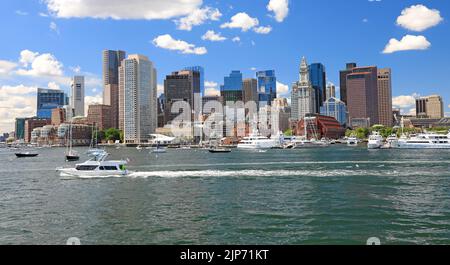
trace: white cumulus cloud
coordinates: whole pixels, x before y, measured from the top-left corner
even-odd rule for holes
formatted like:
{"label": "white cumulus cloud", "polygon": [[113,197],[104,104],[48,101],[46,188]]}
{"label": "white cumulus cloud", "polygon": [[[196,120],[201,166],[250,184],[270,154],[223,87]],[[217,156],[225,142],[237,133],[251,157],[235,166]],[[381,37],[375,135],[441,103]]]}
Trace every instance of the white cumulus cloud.
{"label": "white cumulus cloud", "polygon": [[283,22],[286,17],[288,16],[289,10],[289,1],[287,0],[270,0],[269,4],[267,6],[267,10],[271,11],[274,13],[276,21],[281,22]]}
{"label": "white cumulus cloud", "polygon": [[208,40],[214,42],[223,41],[227,39],[226,37],[221,36],[221,33],[216,33],[216,32],[212,30],[208,30],[202,37],[203,40]]}
{"label": "white cumulus cloud", "polygon": [[415,93],[411,95],[402,95],[395,97],[393,97],[392,102],[393,107],[403,109],[407,109],[412,107],[415,106],[416,98],[420,96],[419,95]]}
{"label": "white cumulus cloud", "polygon": [[240,42],[241,40],[239,36],[237,36],[233,38],[232,41],[235,42]]}
{"label": "white cumulus cloud", "polygon": [[276,90],[277,88],[277,97],[281,97],[286,95],[289,91],[289,86],[277,81],[276,83],[277,87]]}
{"label": "white cumulus cloud", "polygon": [[390,39],[389,43],[388,43],[383,51],[383,53],[388,54],[400,51],[415,50],[427,50],[431,45],[431,43],[423,36],[405,35],[400,41],[394,38]]}
{"label": "white cumulus cloud", "polygon": [[418,4],[420,5],[413,5],[410,7],[404,9],[401,14],[397,19],[397,25],[409,30],[414,31],[420,32],[437,25],[444,20],[443,19],[440,14],[440,11],[435,9],[430,9],[424,5]]}
{"label": "white cumulus cloud", "polygon": [[197,47],[193,44],[188,43],[184,41],[174,39],[171,35],[167,34],[163,35],[161,35],[157,37],[153,40],[153,44],[157,47],[170,50],[177,51],[178,51],[184,54],[190,54],[203,55],[207,53],[207,49],[204,47]]}
{"label": "white cumulus cloud", "polygon": [[208,96],[218,96],[220,95],[220,91],[218,89],[218,83],[211,81],[205,81],[204,85],[205,87],[205,95]]}
{"label": "white cumulus cloud", "polygon": [[4,60],[0,60],[0,75],[7,75],[11,73],[17,66],[17,64],[16,63]]}
{"label": "white cumulus cloud", "polygon": [[250,29],[259,25],[259,20],[256,18],[250,17],[247,13],[243,12],[240,12],[231,17],[231,21],[223,24],[222,23],[221,28],[239,28],[244,32],[248,31]]}
{"label": "white cumulus cloud", "polygon": [[25,68],[19,69],[16,74],[27,76],[63,76],[63,64],[57,60],[55,56],[49,53],[41,54],[27,50],[23,50],[21,53],[21,56],[19,60]]}
{"label": "white cumulus cloud", "polygon": [[9,86],[5,85],[0,87],[0,132],[9,132],[14,130],[14,123],[16,117],[31,117],[36,115],[36,94],[37,88],[35,87],[21,85],[15,86]]}
{"label": "white cumulus cloud", "polygon": [[46,4],[50,14],[60,18],[92,18],[105,19],[109,18],[114,19],[144,19],[148,20],[157,19],[169,19],[188,15],[198,9],[202,4],[202,0],[142,0],[129,0],[125,1],[121,0],[43,0]]}
{"label": "white cumulus cloud", "polygon": [[185,30],[189,31],[192,30],[192,27],[204,24],[207,20],[211,20],[215,21],[219,20],[222,15],[222,13],[217,8],[205,7],[206,8],[197,9],[191,13],[187,16],[174,21],[176,22],[178,30]]}
{"label": "white cumulus cloud", "polygon": [[254,28],[254,31],[259,34],[268,34],[272,31],[272,27],[270,26],[259,26],[261,27]]}

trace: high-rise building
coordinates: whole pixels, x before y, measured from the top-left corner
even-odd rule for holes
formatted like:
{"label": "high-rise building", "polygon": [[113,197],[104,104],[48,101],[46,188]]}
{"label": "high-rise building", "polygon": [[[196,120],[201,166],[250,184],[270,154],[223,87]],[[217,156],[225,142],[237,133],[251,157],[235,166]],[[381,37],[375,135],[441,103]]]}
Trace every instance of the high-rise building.
{"label": "high-rise building", "polygon": [[393,126],[392,125],[392,93],[391,68],[385,68],[383,69],[378,69],[378,108],[379,124],[389,127]]}
{"label": "high-rise building", "polygon": [[335,98],[336,96],[336,88],[334,84],[333,83],[329,83],[327,84],[326,93],[326,99],[324,100],[328,100],[330,98]]}
{"label": "high-rise building", "polygon": [[315,114],[318,112],[317,107],[316,100],[316,95],[315,90],[312,86],[310,79],[310,74],[307,62],[305,57],[303,57],[300,65],[299,76],[299,81],[295,82],[292,86],[291,97],[291,103],[292,107],[291,114],[291,120],[296,121],[302,120],[307,114]]}
{"label": "high-rise building", "polygon": [[62,107],[67,104],[66,100],[67,96],[65,95],[64,91],[60,90],[56,90],[48,89],[38,88],[37,99],[37,117],[43,119],[50,119],[53,109]]}
{"label": "high-rise building", "polygon": [[84,76],[75,76],[72,78],[71,89],[71,106],[74,110],[75,116],[85,116],[84,102],[85,94],[85,89]]}
{"label": "high-rise building", "polygon": [[160,128],[164,127],[165,123],[164,112],[165,114],[165,96],[163,92],[162,94],[158,96],[157,101],[158,120],[158,128]]}
{"label": "high-rise building", "polygon": [[123,51],[104,50],[103,53],[103,104],[111,106],[111,110],[112,128],[119,128],[119,68],[126,55],[127,54]]}
{"label": "high-rise building", "polygon": [[100,130],[104,130],[112,128],[112,118],[111,113],[112,115],[111,109],[113,108],[109,105],[99,104],[89,105],[87,119],[90,124],[94,125]]}
{"label": "high-rise building", "polygon": [[342,100],[345,104],[349,104],[347,102],[347,75],[351,73],[352,73],[353,69],[357,67],[357,64],[355,63],[347,63],[346,66],[346,70],[344,70],[340,71],[340,94],[341,102]]}
{"label": "high-rise building", "polygon": [[266,105],[271,105],[273,100],[277,97],[277,87],[275,71],[273,70],[268,70],[266,71],[260,71],[256,72],[256,74],[258,85],[259,103],[260,107],[262,107]]}
{"label": "high-rise building", "polygon": [[232,71],[230,75],[225,77],[224,78],[224,85],[221,86],[221,95],[225,105],[228,101],[232,102],[241,101],[243,100],[243,84],[242,73],[239,71]]}
{"label": "high-rise building", "polygon": [[342,126],[346,126],[347,122],[347,108],[345,104],[345,103],[338,99],[333,97],[331,97],[326,100],[321,108],[320,114],[324,116],[334,117]]}
{"label": "high-rise building", "polygon": [[189,66],[191,67],[186,67],[182,70],[186,70],[199,72],[200,76],[200,92],[201,96],[205,96],[205,88],[204,84],[205,80],[205,72],[203,67],[199,66]]}
{"label": "high-rise building", "polygon": [[[196,71],[184,70],[173,72],[171,75],[167,75],[164,84],[164,90],[165,102],[164,106],[165,114],[164,119],[166,124],[171,123],[181,113],[172,113],[172,106],[177,102],[184,102],[188,103],[192,110],[194,108],[195,100],[194,100],[197,95],[200,100],[200,72]],[[194,115],[192,115],[190,122],[194,122]]]}
{"label": "high-rise building", "polygon": [[417,118],[422,118],[439,119],[444,117],[444,103],[441,96],[437,95],[432,95],[430,96],[418,98],[416,100],[416,114]]}
{"label": "high-rise building", "polygon": [[16,118],[15,125],[15,139],[18,140],[24,140],[25,138],[25,122],[26,118]]}
{"label": "high-rise building", "polygon": [[157,125],[157,89],[156,70],[153,64],[146,56],[140,55],[129,55],[128,58],[123,60],[119,69],[119,119],[121,122],[120,127],[123,128],[125,144],[138,144],[147,142],[151,134],[155,132]]}
{"label": "high-rise building", "polygon": [[326,76],[325,67],[323,64],[319,63],[314,63],[310,65],[309,66],[309,71],[311,84],[315,91],[316,102],[316,110],[319,110],[326,98]]}
{"label": "high-rise building", "polygon": [[251,101],[255,102],[256,105],[258,105],[259,100],[257,84],[257,80],[253,78],[243,79],[243,99],[244,103],[251,102]]}
{"label": "high-rise building", "polygon": [[349,116],[350,124],[352,124],[352,119],[369,119],[370,125],[379,124],[378,105],[378,71],[376,66],[372,66],[370,67],[361,67],[353,68],[350,73],[346,75],[346,85],[345,85],[347,105]]}

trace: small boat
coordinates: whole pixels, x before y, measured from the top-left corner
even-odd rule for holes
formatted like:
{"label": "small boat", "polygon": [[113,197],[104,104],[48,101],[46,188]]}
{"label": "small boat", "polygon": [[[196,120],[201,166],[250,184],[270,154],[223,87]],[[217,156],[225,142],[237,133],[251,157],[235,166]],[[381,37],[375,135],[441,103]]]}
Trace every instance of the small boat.
{"label": "small boat", "polygon": [[140,145],[135,148],[140,151],[141,150],[143,149]]}
{"label": "small boat", "polygon": [[100,157],[96,157],[89,160],[83,163],[78,164],[73,168],[61,168],[57,169],[61,174],[61,176],[90,177],[119,176],[125,176],[129,174],[129,172],[126,168],[127,162],[125,161],[107,161],[105,160],[108,155],[109,154],[105,153]]}
{"label": "small boat", "polygon": [[79,156],[77,152],[76,151],[72,151],[66,154],[66,161],[70,162],[74,161],[78,161],[80,157]]}
{"label": "small boat", "polygon": [[208,151],[211,153],[230,153],[231,151],[231,149],[223,148],[210,148]]}
{"label": "small boat", "polygon": [[16,157],[20,158],[31,157],[35,157],[39,155],[38,153],[26,152],[18,152],[20,153],[15,153]]}
{"label": "small boat", "polygon": [[152,153],[156,153],[154,154],[161,153],[166,153],[167,151],[165,148],[157,146],[157,147],[150,151]]}
{"label": "small boat", "polygon": [[358,146],[359,140],[355,137],[349,137],[347,140],[347,145],[350,146]]}

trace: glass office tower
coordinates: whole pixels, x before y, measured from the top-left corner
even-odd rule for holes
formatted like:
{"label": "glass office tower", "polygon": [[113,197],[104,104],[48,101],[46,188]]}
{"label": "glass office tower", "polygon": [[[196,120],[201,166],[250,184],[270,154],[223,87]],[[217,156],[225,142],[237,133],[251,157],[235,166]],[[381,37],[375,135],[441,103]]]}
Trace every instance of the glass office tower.
{"label": "glass office tower", "polygon": [[55,90],[39,88],[37,95],[37,117],[40,118],[50,119],[51,117],[52,110],[56,108],[61,108],[65,105],[67,96],[62,90]]}
{"label": "glass office tower", "polygon": [[273,70],[268,70],[266,71],[258,71],[256,74],[258,85],[258,91],[260,107],[264,106],[265,105],[271,105],[273,100],[277,97],[277,91],[276,80],[275,71]]}

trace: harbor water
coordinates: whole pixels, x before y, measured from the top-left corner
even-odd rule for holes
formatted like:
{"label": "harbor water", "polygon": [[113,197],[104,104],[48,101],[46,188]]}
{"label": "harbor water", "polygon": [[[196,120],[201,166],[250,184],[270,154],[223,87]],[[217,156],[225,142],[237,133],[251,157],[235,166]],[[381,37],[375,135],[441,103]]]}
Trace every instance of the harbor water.
{"label": "harbor water", "polygon": [[[326,148],[283,150],[269,150],[265,153],[235,150],[231,153],[213,154],[201,149],[180,150],[172,149],[162,154],[149,154],[148,150],[137,150],[133,148],[107,148],[111,159],[129,159],[128,169],[133,172],[127,177],[79,178],[62,177],[54,169],[75,164],[64,162],[64,148],[38,149],[40,156],[32,158],[16,158],[13,151],[0,149],[2,165],[0,169],[0,244],[65,244],[69,237],[78,237],[82,244],[356,244],[363,245],[370,236],[379,238],[382,244],[450,244],[450,150],[368,150],[364,147],[351,147],[338,145]],[[78,149],[80,154],[86,153],[87,149]],[[83,154],[80,161],[87,160]]]}

